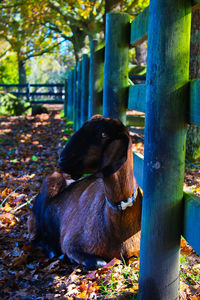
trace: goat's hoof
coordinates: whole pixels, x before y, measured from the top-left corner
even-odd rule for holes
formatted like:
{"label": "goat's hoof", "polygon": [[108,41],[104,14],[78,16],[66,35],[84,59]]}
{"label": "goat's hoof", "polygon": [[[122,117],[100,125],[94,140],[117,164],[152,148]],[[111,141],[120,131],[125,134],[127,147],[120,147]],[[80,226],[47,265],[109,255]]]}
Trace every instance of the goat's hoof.
{"label": "goat's hoof", "polygon": [[93,258],[89,258],[87,259],[82,263],[85,267],[89,269],[93,269],[100,268],[106,265],[108,263],[106,262],[102,259]]}
{"label": "goat's hoof", "polygon": [[97,267],[102,268],[100,267],[104,267],[107,263],[106,261],[102,260],[97,260]]}

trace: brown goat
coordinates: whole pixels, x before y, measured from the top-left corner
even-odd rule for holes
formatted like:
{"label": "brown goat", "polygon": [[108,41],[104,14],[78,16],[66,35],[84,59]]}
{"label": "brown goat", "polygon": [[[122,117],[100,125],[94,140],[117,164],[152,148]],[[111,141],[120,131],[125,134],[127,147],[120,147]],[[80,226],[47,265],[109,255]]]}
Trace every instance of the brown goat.
{"label": "brown goat", "polygon": [[142,199],[142,195],[134,178],[133,171],[132,142],[127,129],[120,121],[99,116],[84,124],[82,128],[73,135],[71,139],[66,145],[61,154],[59,163],[62,170],[77,179],[85,173],[92,173],[93,175],[87,177],[76,181],[68,186],[64,187],[63,175],[58,173],[59,184],[55,183],[58,194],[53,193],[53,197],[49,196],[48,188],[54,184],[48,184],[48,176],[44,183],[33,207],[33,216],[29,222],[30,233],[35,241],[45,247],[50,251],[60,251],[68,256],[69,259],[87,267],[94,267],[101,266],[114,257],[126,259],[138,253],[140,244],[140,234]]}

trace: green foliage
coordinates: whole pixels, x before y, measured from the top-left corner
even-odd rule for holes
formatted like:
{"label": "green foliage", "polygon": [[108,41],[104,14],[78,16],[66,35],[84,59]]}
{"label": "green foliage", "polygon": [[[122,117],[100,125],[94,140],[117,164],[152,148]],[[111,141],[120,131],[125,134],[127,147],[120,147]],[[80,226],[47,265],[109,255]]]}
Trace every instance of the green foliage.
{"label": "green foliage", "polygon": [[106,282],[102,281],[101,284],[101,290],[102,294],[106,296],[107,297],[111,297],[116,296],[119,294],[115,291],[118,283],[118,279],[116,278],[114,278],[112,268],[111,270],[111,276],[109,282],[105,281]]}
{"label": "green foliage", "polygon": [[145,75],[146,73],[146,66],[134,65],[130,64],[129,67],[129,74],[132,75]]}
{"label": "green foliage", "polygon": [[123,265],[122,263],[115,265],[114,266],[110,268],[109,273],[106,277],[101,279],[100,286],[100,291],[103,296],[102,298],[106,298],[104,299],[111,298],[116,298],[124,290],[125,292],[125,287],[127,286],[131,286],[134,293],[130,295],[126,295],[126,299],[136,299],[137,297],[138,284],[139,270],[131,265],[132,264],[126,264],[124,260]]}
{"label": "green foliage", "polygon": [[67,53],[63,51],[63,55],[59,53],[53,55],[48,54],[44,54],[44,55],[40,57],[36,57],[32,59],[28,62],[28,65],[31,70],[31,72],[29,76],[28,77],[28,82],[31,82],[32,84],[37,83],[59,83],[64,82],[68,75],[68,72],[71,70],[75,63],[74,59],[70,53]]}
{"label": "green foliage", "polygon": [[[0,84],[17,84],[19,81],[18,70],[18,66],[17,55],[13,52],[8,52],[7,54],[0,59]],[[26,73],[28,76],[31,72],[31,70],[30,65],[26,65]],[[1,51],[1,47],[0,49]]]}
{"label": "green foliage", "polygon": [[33,154],[31,159],[34,161],[37,161],[39,159],[34,155]]}
{"label": "green foliage", "polygon": [[187,263],[187,259],[186,255],[180,255],[180,264],[182,265],[186,265]]}
{"label": "green foliage", "polygon": [[[44,64],[42,72],[38,72],[38,68],[34,70],[35,59],[30,65],[33,71],[30,77],[33,84],[40,81],[41,83],[62,81],[66,76],[68,72],[65,67],[69,69],[74,62],[71,57],[62,61],[56,57],[58,52],[62,52],[64,48],[60,45],[65,41],[68,41],[70,45],[73,45],[76,60],[80,58],[84,52],[89,51],[89,40],[96,38],[100,41],[104,36],[104,27],[105,1],[97,0],[98,1],[82,0],[75,1],[71,0],[66,1],[62,0],[40,0],[36,1],[24,0],[5,0],[0,2],[0,38],[3,43],[7,43],[9,47],[5,47],[0,55],[1,58],[5,55],[7,51],[12,51],[16,56],[6,58],[3,62],[0,62],[0,82],[5,83],[18,83],[17,74],[18,70],[17,63],[22,62],[24,63],[31,58],[42,55],[46,53],[52,53],[56,60],[49,56],[49,59],[44,58]],[[126,0],[120,2],[120,10],[129,13],[133,18],[149,4],[149,0]],[[41,67],[43,59],[38,60],[37,66]],[[65,46],[68,52],[72,52],[72,48]],[[50,63],[52,58],[54,63]],[[0,52],[2,50],[0,45]]]}
{"label": "green foliage", "polygon": [[64,110],[65,109],[61,110],[60,115],[61,119],[62,118],[66,117],[64,115]]}
{"label": "green foliage", "polygon": [[22,115],[25,113],[30,105],[29,103],[25,103],[22,99],[10,93],[1,93],[0,96],[0,114],[17,115],[17,116]]}
{"label": "green foliage", "polygon": [[52,34],[48,29],[46,25],[42,23],[44,20],[43,15],[47,13],[47,9],[45,1],[32,1],[26,0],[22,1],[14,0],[6,0],[2,3],[0,3],[0,38],[5,39],[9,43],[12,50],[18,54],[18,60],[25,60],[33,56],[42,54],[51,51],[55,46],[59,44],[58,42],[54,40],[54,36]]}
{"label": "green foliage", "polygon": [[11,53],[10,55],[7,55],[0,60],[0,83],[3,84],[8,84],[17,83],[18,81],[18,75],[17,62],[17,58],[15,54]]}
{"label": "green foliage", "polygon": [[[65,142],[69,141],[69,138],[70,140],[72,133],[73,135],[73,122],[71,121],[67,118],[65,118],[66,122],[65,129],[62,131],[63,137],[60,139]],[[64,110],[62,110],[60,114],[60,117],[63,118],[64,118]]]}
{"label": "green foliage", "polygon": [[[19,79],[20,83],[25,83],[26,79],[25,69],[21,66],[25,66],[25,62],[32,57],[36,56],[41,55],[47,52],[51,52],[54,48],[59,46],[61,42],[57,40],[58,37],[55,32],[53,35],[52,33],[43,22],[44,21],[42,16],[45,14],[46,7],[40,3],[36,3],[36,1],[30,1],[26,0],[22,1],[14,0],[6,0],[0,3],[0,39],[7,42],[10,45],[8,50],[15,53],[17,57],[19,75]],[[7,52],[5,50],[1,57]]]}

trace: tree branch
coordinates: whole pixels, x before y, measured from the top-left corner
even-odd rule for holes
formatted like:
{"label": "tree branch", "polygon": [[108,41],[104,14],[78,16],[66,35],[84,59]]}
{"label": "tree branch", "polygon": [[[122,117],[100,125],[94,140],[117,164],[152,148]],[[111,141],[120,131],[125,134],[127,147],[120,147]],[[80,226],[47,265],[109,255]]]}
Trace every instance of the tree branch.
{"label": "tree branch", "polygon": [[0,56],[0,60],[2,58],[10,51],[11,47],[10,47],[4,51]]}
{"label": "tree branch", "polygon": [[31,53],[28,55],[27,56],[24,60],[27,60],[33,57],[41,56],[42,55],[46,53],[50,53],[51,51],[52,50],[63,43],[65,41],[62,41],[52,46],[48,47],[45,49],[36,53],[36,52],[32,54]]}
{"label": "tree branch", "polygon": [[[52,2],[50,1],[52,0],[48,0],[49,6],[50,8],[54,10],[61,15],[66,22],[68,22],[69,20],[70,24],[77,25],[78,27],[77,21],[76,19],[72,17],[68,14],[68,15],[63,12],[60,8],[60,7],[56,5]],[[80,27],[80,24],[79,25]]]}
{"label": "tree branch", "polygon": [[47,23],[49,24],[47,25],[49,29],[55,32],[60,34],[60,36],[64,38],[66,40],[72,41],[72,37],[68,36],[63,33],[61,29],[58,29],[60,28],[55,25],[56,24],[51,23]]}

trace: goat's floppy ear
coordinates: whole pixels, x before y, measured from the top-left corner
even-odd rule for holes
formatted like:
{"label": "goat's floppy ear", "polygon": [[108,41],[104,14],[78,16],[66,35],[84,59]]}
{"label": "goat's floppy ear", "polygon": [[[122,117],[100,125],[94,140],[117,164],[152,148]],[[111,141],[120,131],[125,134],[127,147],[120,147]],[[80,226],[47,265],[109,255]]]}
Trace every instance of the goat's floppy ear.
{"label": "goat's floppy ear", "polygon": [[109,176],[114,173],[121,168],[121,167],[125,162],[127,158],[127,155],[129,143],[129,138],[128,136],[124,136],[123,138],[110,141],[105,147],[104,151],[103,152],[101,163],[101,168],[100,168],[104,176],[105,177]]}

